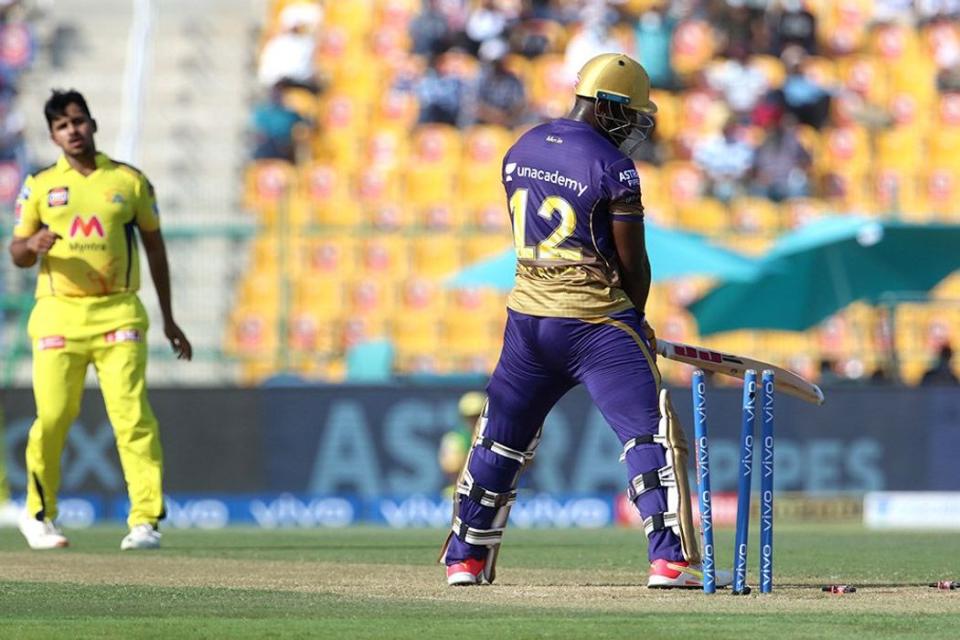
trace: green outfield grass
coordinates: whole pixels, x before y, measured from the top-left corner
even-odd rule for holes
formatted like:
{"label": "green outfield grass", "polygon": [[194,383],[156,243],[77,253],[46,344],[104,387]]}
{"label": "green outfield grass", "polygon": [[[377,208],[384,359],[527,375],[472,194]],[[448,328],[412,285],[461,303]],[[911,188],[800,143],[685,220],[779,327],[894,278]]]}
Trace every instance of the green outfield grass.
{"label": "green outfield grass", "polygon": [[[776,537],[776,593],[736,598],[723,591],[710,598],[699,592],[646,590],[645,545],[640,532],[621,530],[508,531],[495,586],[453,589],[445,587],[442,569],[434,564],[443,532],[435,530],[396,531],[368,528],[320,531],[167,531],[160,552],[119,553],[122,530],[109,528],[70,532],[71,549],[30,553],[15,531],[0,530],[0,638],[441,638],[757,638],[885,638],[956,637],[960,616],[960,591],[942,592],[924,586],[932,580],[960,577],[958,536],[948,534],[867,532],[856,526],[781,526]],[[719,564],[728,568],[732,560],[732,531],[718,532]],[[841,596],[822,593],[819,586],[832,583],[855,584],[859,592]],[[756,579],[756,540],[751,553],[751,583]]]}

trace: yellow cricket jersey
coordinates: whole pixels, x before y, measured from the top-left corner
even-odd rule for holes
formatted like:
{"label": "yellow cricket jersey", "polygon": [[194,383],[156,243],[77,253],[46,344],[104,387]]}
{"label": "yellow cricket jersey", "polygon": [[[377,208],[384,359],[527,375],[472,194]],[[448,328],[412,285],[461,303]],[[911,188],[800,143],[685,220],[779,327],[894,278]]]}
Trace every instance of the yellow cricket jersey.
{"label": "yellow cricket jersey", "polygon": [[36,290],[37,302],[30,317],[28,331],[39,349],[62,345],[63,340],[115,335],[117,330],[130,330],[123,336],[140,342],[149,324],[147,314],[136,294],[140,281],[138,252],[134,226],[150,231],[159,229],[159,219],[152,187],[144,175],[135,168],[112,160],[104,154],[96,154],[96,171],[86,176],[74,170],[63,155],[55,164],[28,177],[16,202],[14,236],[25,239],[44,226],[61,236],[41,261]]}
{"label": "yellow cricket jersey", "polygon": [[159,228],[159,218],[152,186],[141,172],[131,166],[114,161],[99,152],[96,157],[96,170],[86,177],[73,169],[63,155],[55,164],[27,177],[16,202],[14,236],[25,239],[45,226],[60,236],[48,254],[42,258],[36,290],[37,300],[48,296],[69,297],[109,296],[113,294],[136,292],[139,288],[139,263],[134,226],[150,232]]}

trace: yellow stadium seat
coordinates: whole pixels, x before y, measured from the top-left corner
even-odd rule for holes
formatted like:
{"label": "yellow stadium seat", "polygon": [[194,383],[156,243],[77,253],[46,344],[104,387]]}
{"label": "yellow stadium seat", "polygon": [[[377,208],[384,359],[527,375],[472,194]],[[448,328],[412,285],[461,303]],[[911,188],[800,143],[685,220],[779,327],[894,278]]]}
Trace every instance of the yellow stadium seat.
{"label": "yellow stadium seat", "polygon": [[[408,55],[412,44],[409,30],[403,26],[391,26],[378,26],[373,32],[370,37],[369,53],[377,60],[387,60],[392,61]],[[386,67],[380,81],[382,86],[387,86],[391,84],[390,77],[392,69]]]}
{"label": "yellow stadium seat", "polygon": [[692,89],[681,94],[679,100],[679,129],[675,135],[682,137],[687,136],[699,137],[719,131],[729,112],[723,102],[715,95],[707,91]]}
{"label": "yellow stadium seat", "polygon": [[374,125],[380,128],[391,128],[404,132],[413,127],[419,116],[419,104],[416,96],[413,92],[391,89],[384,91],[374,110]]}
{"label": "yellow stadium seat", "polygon": [[463,315],[482,316],[489,318],[495,318],[505,315],[505,307],[507,294],[490,287],[468,287],[449,290],[447,294],[448,298],[447,307],[449,315],[459,317]]}
{"label": "yellow stadium seat", "polygon": [[529,99],[538,114],[550,118],[561,117],[571,106],[570,88],[571,82],[565,67],[563,55],[548,53],[539,56],[532,61],[532,82]]}
{"label": "yellow stadium seat", "polygon": [[395,287],[395,280],[388,280],[372,277],[362,277],[345,282],[349,299],[348,303],[351,316],[361,316],[386,319],[392,316],[395,310],[397,299]]}
{"label": "yellow stadium seat", "polygon": [[678,99],[672,94],[667,91],[658,89],[653,89],[650,93],[651,100],[657,105],[658,109],[655,117],[656,123],[656,134],[661,140],[668,141],[672,140],[676,134],[680,126],[680,117]]}
{"label": "yellow stadium seat", "polygon": [[440,317],[427,318],[421,315],[415,316],[409,316],[401,313],[390,321],[391,337],[401,357],[405,355],[426,355],[436,351],[440,343]]}
{"label": "yellow stadium seat", "polygon": [[764,75],[770,88],[781,88],[786,78],[786,70],[782,61],[775,56],[763,54],[756,54],[751,56],[749,62],[750,66],[759,69]]}
{"label": "yellow stadium seat", "polygon": [[926,155],[923,143],[914,130],[907,128],[894,128],[878,134],[876,138],[876,147],[878,164],[884,167],[902,169],[914,169],[921,165]]}
{"label": "yellow stadium seat", "polygon": [[924,205],[921,201],[915,174],[912,170],[899,167],[881,167],[874,172],[872,182],[872,193],[874,204],[874,212],[883,215],[895,214],[905,219],[918,222],[929,220],[929,215]]}
{"label": "yellow stadium seat", "polygon": [[912,58],[904,61],[889,69],[892,93],[908,94],[924,111],[936,104],[937,94],[937,69],[932,60],[924,58]]}
{"label": "yellow stadium seat", "polygon": [[385,278],[395,280],[405,277],[410,271],[410,263],[408,257],[408,242],[405,237],[393,235],[378,235],[364,238],[360,242],[360,269],[366,276]]}
{"label": "yellow stadium seat", "polygon": [[367,136],[365,147],[365,167],[375,167],[379,169],[392,170],[400,168],[407,160],[409,152],[406,133],[398,128],[385,127],[373,129]]}
{"label": "yellow stadium seat", "polygon": [[446,296],[441,284],[435,280],[420,276],[413,276],[401,282],[399,286],[400,294],[398,310],[402,315],[439,318],[444,312],[446,307]]}
{"label": "yellow stadium seat", "polygon": [[686,76],[701,70],[712,59],[717,45],[713,29],[709,23],[699,20],[685,20],[679,24],[674,33],[671,45],[671,62],[675,71],[682,76]]}
{"label": "yellow stadium seat", "polygon": [[310,218],[315,224],[343,227],[355,227],[363,220],[348,205],[352,201],[349,185],[348,176],[329,163],[315,162],[301,167],[299,171],[299,184],[302,197],[306,200],[311,212]]}
{"label": "yellow stadium seat", "polygon": [[343,324],[343,347],[348,349],[361,343],[383,338],[389,334],[385,318],[368,315],[353,315],[345,318]]}
{"label": "yellow stadium seat", "polygon": [[778,232],[781,226],[779,207],[773,202],[766,198],[748,197],[734,198],[730,203],[730,211],[733,228],[738,232],[752,234],[772,234]]}
{"label": "yellow stadium seat", "polygon": [[463,162],[476,166],[493,166],[499,169],[503,156],[515,140],[512,132],[507,128],[495,125],[477,125],[464,130],[462,138]]}
{"label": "yellow stadium seat", "polygon": [[672,161],[664,164],[661,170],[662,186],[661,193],[664,199],[674,206],[680,206],[689,204],[699,199],[704,192],[705,186],[705,180],[701,171],[694,163],[682,161]]}
{"label": "yellow stadium seat", "polygon": [[921,143],[926,139],[928,131],[932,125],[929,118],[930,109],[918,103],[916,94],[908,92],[899,92],[892,95],[888,109],[893,119],[893,125],[897,130],[910,132],[914,140],[914,145],[920,147]]}
{"label": "yellow stadium seat", "polygon": [[512,248],[512,239],[508,234],[500,233],[479,233],[469,235],[463,239],[463,246],[464,266],[468,266],[500,254],[506,250]]}
{"label": "yellow stadium seat", "polygon": [[825,130],[822,135],[822,156],[817,162],[816,167],[823,173],[856,171],[865,172],[869,165],[869,139],[867,133],[862,127],[854,126],[834,127]]}
{"label": "yellow stadium seat", "polygon": [[287,343],[291,352],[301,354],[325,354],[339,352],[342,347],[342,326],[338,319],[319,317],[311,307],[293,307],[288,315],[287,330]]}
{"label": "yellow stadium seat", "polygon": [[241,282],[238,299],[239,305],[263,305],[274,308],[278,308],[282,302],[282,286],[284,280],[276,264],[263,270],[246,274]]}
{"label": "yellow stadium seat", "polygon": [[827,87],[837,84],[839,75],[835,61],[830,58],[818,56],[810,56],[805,58],[802,64],[802,68],[803,72],[819,85]]}
{"label": "yellow stadium seat", "polygon": [[356,272],[359,263],[358,242],[354,237],[342,235],[324,235],[317,237],[304,238],[298,245],[295,258],[299,265],[301,271],[316,277],[342,277]]}
{"label": "yellow stadium seat", "polygon": [[376,26],[380,28],[390,27],[394,28],[407,29],[411,19],[419,13],[422,8],[422,3],[418,0],[382,0],[377,3],[377,7],[375,21]]}
{"label": "yellow stadium seat", "polygon": [[376,14],[376,3],[372,0],[352,0],[348,2],[325,2],[324,29],[328,29],[332,27],[344,27],[352,37],[361,39],[369,33],[373,27]]}
{"label": "yellow stadium seat", "polygon": [[486,199],[473,202],[465,203],[466,211],[466,218],[469,225],[484,233],[504,233],[508,235],[512,233],[511,220],[507,211],[506,199],[504,195],[490,193]]}
{"label": "yellow stadium seat", "polygon": [[824,187],[825,199],[833,213],[873,213],[873,201],[869,176],[868,172],[855,169],[845,169],[841,168],[828,174],[824,180]]}
{"label": "yellow stadium seat", "polygon": [[453,126],[442,124],[427,124],[417,127],[413,133],[412,142],[412,155],[411,159],[419,163],[445,165],[451,170],[455,170],[460,160],[462,153],[462,142],[460,132]]}
{"label": "yellow stadium seat", "polygon": [[368,167],[358,172],[356,176],[356,195],[357,203],[363,207],[373,207],[387,204],[391,205],[403,203],[403,184],[402,177],[399,171],[376,167]]}
{"label": "yellow stadium seat", "polygon": [[432,163],[428,164],[417,164],[407,167],[405,174],[405,201],[415,206],[427,204],[452,203],[454,198],[457,176],[455,172],[455,167],[447,167],[440,163]]}
{"label": "yellow stadium seat", "polygon": [[703,198],[678,206],[678,224],[684,229],[709,236],[718,236],[731,230],[729,214],[725,205],[721,202],[712,198]]}
{"label": "yellow stadium seat", "polygon": [[927,139],[927,145],[929,149],[929,165],[948,168],[960,173],[960,128],[941,129],[937,128],[932,130]]}
{"label": "yellow stadium seat", "polygon": [[462,250],[461,243],[458,237],[452,234],[444,234],[434,233],[414,238],[411,243],[411,252],[412,272],[420,276],[431,277],[445,277],[453,274],[462,267]]}
{"label": "yellow stadium seat", "polygon": [[870,49],[873,55],[888,65],[894,65],[906,60],[912,60],[921,56],[921,45],[919,37],[914,27],[899,23],[890,22],[880,24],[874,29],[871,35]]}
{"label": "yellow stadium seat", "polygon": [[248,357],[255,356],[271,356],[275,354],[279,346],[275,308],[248,305],[235,308],[231,314],[224,347],[227,352],[236,355]]}
{"label": "yellow stadium seat", "polygon": [[316,276],[309,273],[302,273],[294,285],[294,294],[293,298],[294,306],[301,309],[308,309],[318,318],[324,319],[339,318],[346,312],[346,306],[344,298],[345,290],[343,280],[338,277]]}
{"label": "yellow stadium seat", "polygon": [[938,110],[938,119],[941,126],[953,129],[954,128],[960,127],[960,93],[954,92],[942,93],[939,99]]}
{"label": "yellow stadium seat", "polygon": [[514,74],[520,80],[524,87],[530,87],[534,80],[533,63],[527,58],[519,54],[509,53],[504,57],[504,64],[507,70]]}
{"label": "yellow stadium seat", "polygon": [[921,183],[924,196],[931,213],[944,222],[960,220],[960,172],[954,167],[935,166],[920,171],[917,178]]}
{"label": "yellow stadium seat", "polygon": [[351,97],[361,104],[373,106],[385,83],[380,62],[371,52],[363,51],[355,54],[345,56],[339,59],[336,64],[330,66],[330,79],[329,90],[338,94]]}
{"label": "yellow stadium seat", "polygon": [[791,230],[801,227],[823,217],[826,213],[828,209],[828,205],[825,201],[813,198],[794,198],[784,201],[781,205],[781,218],[786,229]]}
{"label": "yellow stadium seat", "polygon": [[296,186],[296,173],[294,167],[289,163],[279,160],[259,160],[250,164],[246,170],[244,193],[244,205],[260,214],[265,222],[269,224],[275,221],[277,209],[284,204]]}

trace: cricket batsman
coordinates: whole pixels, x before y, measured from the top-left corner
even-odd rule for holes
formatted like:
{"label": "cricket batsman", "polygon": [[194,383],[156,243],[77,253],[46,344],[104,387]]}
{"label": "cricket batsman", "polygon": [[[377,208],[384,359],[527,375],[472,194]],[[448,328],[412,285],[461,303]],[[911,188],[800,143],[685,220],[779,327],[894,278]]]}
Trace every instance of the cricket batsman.
{"label": "cricket batsman", "polygon": [[52,142],[63,151],[56,163],[28,176],[16,202],[14,236],[9,249],[15,266],[29,269],[39,262],[35,305],[27,325],[33,346],[33,385],[37,415],[29,433],[26,450],[27,498],[19,527],[31,549],[67,547],[67,539],[56,525],[61,456],[69,427],[78,414],[88,365],[93,365],[114,432],[131,505],[128,521],[130,530],[121,543],[122,550],[158,548],[160,541],[158,523],[165,515],[162,488],[162,455],[157,422],[147,398],[146,380],[148,315],[137,295],[140,282],[137,235],[143,244],[162,312],[164,333],[179,359],[191,359],[192,346],[173,318],[168,265],[153,187],[142,172],[96,151],[94,135],[98,129],[82,94],[72,91],[54,91],[43,107]]}
{"label": "cricket batsman", "polygon": [[[501,166],[518,261],[515,284],[507,300],[508,314],[501,355],[487,387],[488,400],[456,491],[452,528],[442,553],[449,585],[474,585],[495,580],[494,567],[521,473],[533,457],[547,413],[570,388],[582,383],[623,446],[627,495],[643,519],[650,564],[647,585],[654,588],[702,588],[699,545],[693,525],[687,474],[688,445],[655,363],[655,333],[644,317],[651,277],[644,236],[644,215],[638,174],[629,154],[649,134],[657,108],[649,97],[649,77],[641,65],[628,56],[610,53],[593,58],[580,70],[572,109],[567,116],[528,130],[508,151]],[[730,584],[731,574],[717,571],[717,585]]]}

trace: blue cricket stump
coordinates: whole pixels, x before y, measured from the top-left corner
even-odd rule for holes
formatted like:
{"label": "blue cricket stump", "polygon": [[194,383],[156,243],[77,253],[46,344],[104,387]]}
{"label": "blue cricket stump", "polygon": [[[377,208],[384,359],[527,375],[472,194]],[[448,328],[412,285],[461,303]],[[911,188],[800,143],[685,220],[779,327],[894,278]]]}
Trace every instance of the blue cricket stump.
{"label": "blue cricket stump", "polygon": [[738,474],[739,479],[735,543],[733,588],[731,593],[738,595],[744,593],[746,583],[751,493],[751,485],[753,458],[753,446],[756,411],[756,397],[757,375],[755,370],[750,369],[745,372],[743,389],[742,420]]}
{"label": "blue cricket stump", "polygon": [[697,370],[693,372],[692,384],[695,436],[695,445],[700,519],[703,543],[702,558],[703,592],[711,594],[716,592],[716,577],[714,551],[714,537],[712,515],[712,504],[710,484],[709,457],[706,397],[706,388],[703,370]]}
{"label": "blue cricket stump", "polygon": [[773,538],[774,500],[773,496],[774,460],[774,371],[764,370],[762,374],[761,389],[761,466],[760,559],[760,593],[771,593],[773,584],[773,553],[774,545]]}

